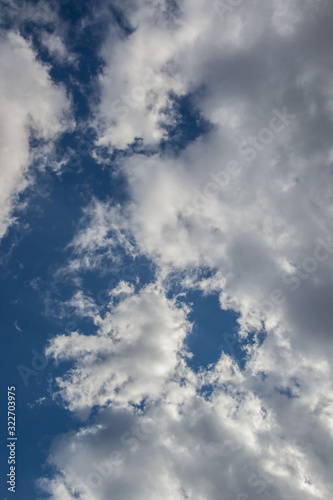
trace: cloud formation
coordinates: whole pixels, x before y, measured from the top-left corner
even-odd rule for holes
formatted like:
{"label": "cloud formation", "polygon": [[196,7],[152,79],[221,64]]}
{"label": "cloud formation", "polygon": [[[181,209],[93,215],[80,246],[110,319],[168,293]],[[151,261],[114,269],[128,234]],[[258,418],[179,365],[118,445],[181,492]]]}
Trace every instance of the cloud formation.
{"label": "cloud formation", "polygon": [[[44,168],[51,147],[50,140],[54,140],[58,134],[65,130],[69,123],[70,104],[63,87],[54,85],[49,76],[49,68],[36,59],[36,55],[30,43],[17,33],[9,32],[0,39],[0,57],[2,69],[0,80],[0,120],[1,136],[0,159],[1,163],[0,214],[0,237],[4,236],[8,228],[15,220],[13,210],[16,205],[19,194],[32,182],[29,178],[29,168],[37,156],[42,162]],[[41,146],[34,150],[30,147],[29,141],[33,136],[40,140]]]}
{"label": "cloud formation", "polygon": [[172,376],[181,360],[179,356],[183,341],[190,328],[183,310],[172,301],[167,299],[163,293],[157,286],[149,285],[141,290],[139,294],[134,293],[133,287],[123,287],[115,294],[123,298],[102,317],[94,315],[94,321],[98,328],[98,335],[87,336],[74,332],[67,336],[57,336],[52,342],[46,352],[57,360],[75,359],[76,367],[69,372],[65,378],[57,380],[61,395],[71,410],[84,410],[96,405],[103,406],[110,403],[126,407],[130,404],[140,404],[143,399],[158,397],[166,380]]}
{"label": "cloud formation", "polygon": [[[121,216],[112,203],[95,200],[86,208],[86,217],[72,244],[75,271],[97,266],[120,244],[128,254],[146,255],[157,268],[156,281],[138,290],[123,282],[118,298],[104,314],[94,304],[91,315],[99,333],[89,336],[78,332],[54,337],[46,352],[57,361],[73,360],[73,368],[57,380],[60,395],[66,407],[87,417],[90,409],[97,407],[97,415],[78,430],[58,439],[49,457],[58,472],[39,483],[54,500],[77,498],[97,500],[204,499],[249,500],[253,498],[307,500],[329,498],[331,489],[333,400],[332,379],[332,273],[333,269],[332,210],[332,89],[331,80],[332,10],[328,1],[281,0],[213,3],[185,0],[178,3],[159,0],[122,3],[129,30],[126,34],[113,24],[101,51],[106,64],[99,79],[100,100],[93,110],[99,146],[126,150],[119,162],[129,185]],[[171,295],[170,276],[177,276],[185,294],[187,284],[206,293],[218,292],[221,308],[239,312],[239,335],[244,339],[255,336],[246,346],[247,364],[241,371],[234,359],[222,353],[218,363],[196,374],[187,365],[183,342],[191,330],[186,313]],[[178,125],[172,102],[173,96],[192,95],[192,104],[213,127],[174,155],[159,146],[171,127]],[[199,279],[201,269],[210,269],[210,278]],[[138,149],[127,147],[140,138]],[[266,337],[263,343],[258,337],[264,330]]]}

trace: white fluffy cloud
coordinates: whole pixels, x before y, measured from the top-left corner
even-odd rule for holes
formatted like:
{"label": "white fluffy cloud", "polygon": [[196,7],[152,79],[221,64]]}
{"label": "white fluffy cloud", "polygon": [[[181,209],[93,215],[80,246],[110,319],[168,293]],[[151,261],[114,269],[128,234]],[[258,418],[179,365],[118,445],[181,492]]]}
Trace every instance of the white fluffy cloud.
{"label": "white fluffy cloud", "polygon": [[[140,74],[149,62],[164,84],[177,93],[203,88],[196,98],[196,106],[215,127],[210,133],[191,144],[175,159],[157,154],[153,156],[135,155],[123,162],[131,192],[132,230],[142,251],[160,264],[162,270],[192,266],[206,266],[221,270],[221,302],[241,312],[245,330],[256,327],[263,318],[268,329],[282,321],[292,335],[296,346],[331,352],[331,345],[321,344],[317,339],[329,339],[333,320],[327,300],[331,288],[332,250],[330,245],[332,230],[331,147],[330,132],[333,124],[329,62],[331,34],[329,28],[330,10],[328,3],[276,2],[242,4],[220,17],[203,2],[181,2],[181,12],[173,18],[163,10],[164,2],[147,2],[127,12],[136,31],[130,36],[113,44],[113,49],[122,56],[112,57],[107,71],[115,74],[121,83],[121,88],[134,87]],[[139,126],[135,125],[135,114],[139,108],[130,110],[115,129],[119,134],[123,127],[135,127],[135,132],[130,138],[122,137],[123,144],[141,136],[148,143],[154,142],[153,132],[148,137],[139,130],[147,124],[143,113],[156,110],[143,99]],[[116,95],[118,86],[105,75],[102,86]],[[101,113],[109,113],[108,101],[102,90]],[[287,11],[291,12],[288,29],[282,29]],[[110,146],[120,145],[110,134]],[[128,64],[133,69],[131,73],[123,73]]]}
{"label": "white fluffy cloud", "polygon": [[69,372],[65,378],[57,380],[62,396],[72,410],[86,410],[95,405],[102,406],[111,402],[116,405],[140,404],[141,399],[158,397],[166,380],[171,377],[180,361],[179,352],[189,328],[183,309],[178,308],[174,301],[168,300],[157,286],[149,285],[136,296],[132,287],[123,287],[117,292],[123,299],[102,317],[96,315],[93,320],[98,327],[98,335],[88,336],[75,332],[68,336],[57,336],[47,350],[47,354],[52,356],[57,360],[75,359],[76,368]]}
{"label": "white fluffy cloud", "polygon": [[33,160],[29,145],[29,140],[32,132],[45,142],[44,150],[48,151],[47,142],[63,131],[68,124],[69,103],[64,88],[54,86],[48,74],[48,68],[36,60],[36,56],[30,44],[16,33],[11,32],[7,35],[3,35],[0,41],[0,57],[2,69],[0,79],[0,123],[1,137],[0,154],[1,168],[0,207],[0,238],[5,234],[9,225],[13,222],[12,213],[13,206],[18,195],[30,183],[26,174],[30,164]]}
{"label": "white fluffy cloud", "polygon": [[[94,316],[100,332],[91,338],[75,333],[55,338],[47,351],[57,359],[75,359],[74,369],[59,381],[61,394],[71,410],[112,403],[98,413],[95,423],[65,437],[55,446],[50,459],[60,472],[42,485],[54,500],[75,497],[75,489],[82,499],[139,499],[248,500],[260,497],[270,499],[329,499],[331,489],[333,400],[332,381],[332,273],[333,269],[332,212],[332,76],[331,71],[332,13],[329,3],[292,0],[240,2],[223,11],[227,2],[184,1],[175,6],[174,2],[124,2],[134,33],[120,38],[113,30],[102,51],[107,63],[101,82],[101,102],[96,116],[101,120],[100,144],[122,149],[139,137],[145,146],[156,146],[163,133],[162,122],[177,120],[170,111],[170,91],[180,95],[193,92],[195,106],[214,127],[183,150],[176,158],[159,153],[127,155],[121,165],[128,180],[130,198],[124,209],[127,217],[123,225],[124,247],[132,236],[139,250],[157,265],[161,283],[167,287],[169,273],[179,273],[185,285],[219,293],[221,308],[239,311],[240,336],[266,329],[267,339],[248,346],[248,359],[244,372],[228,357],[223,355],[216,365],[195,375],[180,356],[188,326],[185,312],[152,285],[135,294],[133,288],[106,316]],[[111,249],[121,221],[111,205],[96,202],[90,209],[89,225],[74,240],[75,251],[80,257]],[[215,273],[212,279],[195,280],[193,270],[207,267]],[[128,402],[139,403],[148,396],[148,404],[135,415]],[[141,425],[150,417],[153,433]],[[159,407],[159,418],[152,412]]]}
{"label": "white fluffy cloud", "polygon": [[[114,406],[100,411],[94,423],[62,437],[55,444],[49,460],[61,473],[51,480],[42,480],[40,484],[56,500],[63,498],[75,498],[75,494],[80,494],[80,498],[104,500],[110,496],[118,500],[166,498],[180,500],[185,498],[218,500],[222,496],[228,500],[246,500],[259,497],[275,500],[280,498],[307,499],[326,499],[329,495],[331,456],[332,448],[326,438],[331,434],[321,416],[328,413],[330,394],[312,409],[309,404],[309,389],[301,387],[299,399],[290,399],[271,388],[267,394],[260,385],[260,377],[255,377],[251,367],[242,374],[231,358],[224,356],[214,368],[203,374],[197,379],[186,370],[181,371],[182,379],[169,381],[161,394],[163,400],[152,402],[136,413]],[[326,367],[301,367],[297,364],[301,384],[307,379],[314,391],[317,375],[321,379]],[[205,398],[196,391],[203,385],[214,384],[211,396]],[[134,363],[139,358],[135,354]]]}

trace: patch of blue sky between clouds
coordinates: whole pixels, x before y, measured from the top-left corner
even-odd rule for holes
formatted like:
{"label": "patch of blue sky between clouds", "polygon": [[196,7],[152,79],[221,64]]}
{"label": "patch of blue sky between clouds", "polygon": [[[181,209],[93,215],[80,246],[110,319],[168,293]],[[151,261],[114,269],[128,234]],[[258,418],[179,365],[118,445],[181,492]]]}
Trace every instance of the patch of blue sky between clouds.
{"label": "patch of blue sky between clouds", "polygon": [[249,354],[246,347],[254,346],[255,341],[259,347],[267,336],[264,330],[257,332],[249,332],[246,337],[239,335],[240,326],[238,322],[239,314],[232,309],[224,310],[221,305],[217,291],[203,292],[200,288],[200,281],[214,278],[214,271],[207,268],[199,268],[191,272],[193,280],[191,287],[186,286],[186,279],[183,273],[174,272],[170,276],[167,295],[170,298],[175,296],[180,303],[185,303],[189,311],[188,319],[192,324],[192,328],[185,341],[185,347],[190,355],[186,358],[188,366],[196,372],[209,369],[218,362],[223,354],[230,356],[237,364],[241,370],[244,370]]}
{"label": "patch of blue sky between clouds", "polygon": [[238,365],[241,370],[245,369],[246,363],[249,358],[249,354],[247,347],[251,347],[255,343],[260,347],[266,337],[265,331],[257,332],[249,332],[246,337],[240,336],[239,331],[240,326],[237,321],[239,314],[232,310],[222,310],[217,292],[205,296],[199,289],[195,291],[191,290],[184,293],[184,300],[191,310],[189,318],[193,325],[193,329],[189,334],[186,340],[186,347],[193,356],[188,359],[187,363],[195,372],[208,368],[217,363],[220,358],[223,354],[230,356]]}
{"label": "patch of blue sky between clouds", "polygon": [[161,140],[160,147],[162,152],[171,155],[176,155],[182,150],[191,142],[195,141],[198,137],[203,136],[212,130],[213,126],[205,119],[196,107],[196,101],[204,89],[200,89],[196,92],[193,92],[188,94],[179,96],[175,94],[170,94],[172,113],[176,118],[176,123],[172,125],[165,125],[162,127],[166,130],[167,137]]}
{"label": "patch of blue sky between clouds", "polygon": [[186,340],[187,349],[194,355],[188,361],[189,366],[196,371],[207,368],[209,365],[214,364],[219,360],[223,352],[235,358],[240,364],[244,362],[246,354],[241,349],[241,345],[238,336],[237,314],[233,311],[222,311],[217,294],[208,295],[204,296],[201,291],[191,291],[186,293],[186,303],[192,308],[188,318],[193,324],[193,329]]}

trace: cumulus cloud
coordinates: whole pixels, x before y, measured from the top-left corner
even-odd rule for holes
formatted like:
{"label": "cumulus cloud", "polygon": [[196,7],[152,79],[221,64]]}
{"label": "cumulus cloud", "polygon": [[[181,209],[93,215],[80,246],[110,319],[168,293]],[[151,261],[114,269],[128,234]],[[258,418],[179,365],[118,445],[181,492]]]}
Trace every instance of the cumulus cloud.
{"label": "cumulus cloud", "polygon": [[[182,385],[176,380],[166,383],[162,401],[152,401],[136,413],[114,406],[101,410],[93,423],[60,438],[55,444],[49,460],[61,473],[51,480],[42,480],[40,484],[55,500],[62,497],[75,498],[75,493],[82,498],[106,499],[111,495],[117,499],[171,498],[179,499],[190,498],[197,500],[204,498],[219,499],[223,490],[223,498],[243,500],[262,496],[274,500],[280,498],[310,499],[327,498],[331,463],[330,455],[331,447],[327,442],[327,428],[317,416],[321,411],[318,406],[310,418],[303,415],[310,410],[305,395],[291,401],[281,394],[277,396],[271,391],[265,396],[256,377],[251,369],[242,374],[229,356],[223,356],[215,368],[201,373],[200,380],[182,370]],[[213,389],[209,397],[198,394],[198,387],[211,383]],[[319,367],[312,367],[312,374],[321,375]],[[317,435],[316,439],[308,438],[309,432]],[[291,418],[294,426],[287,422]]]}
{"label": "cumulus cloud", "polygon": [[[18,196],[30,183],[27,175],[28,169],[36,155],[45,159],[50,149],[49,141],[54,138],[68,126],[68,114],[70,110],[70,105],[63,88],[52,83],[48,73],[48,68],[36,60],[36,55],[30,44],[17,33],[10,32],[6,35],[2,35],[0,42],[0,55],[2,70],[0,80],[1,97],[0,116],[1,138],[1,186],[0,197],[1,201],[0,212],[1,216],[0,233],[1,238],[6,232],[7,228],[14,222],[12,211]],[[29,143],[32,133],[45,142],[42,150],[31,152]]]}
{"label": "cumulus cloud", "polygon": [[[114,50],[123,53],[121,58],[114,57],[108,67],[126,85],[133,85],[140,72],[133,69],[132,77],[121,72],[132,60],[143,69],[149,60],[162,79],[174,92],[183,93],[198,87],[206,89],[196,97],[196,104],[206,118],[216,126],[212,131],[189,145],[176,159],[159,155],[133,155],[122,164],[128,179],[131,197],[132,229],[139,247],[164,269],[205,266],[222,271],[221,302],[241,312],[245,330],[255,327],[263,320],[268,328],[285,321],[299,348],[307,335],[313,338],[308,347],[320,349],[317,336],[330,337],[332,319],[324,298],[329,296],[330,282],[329,271],[332,267],[330,240],[332,232],[331,150],[330,131],[332,127],[329,66],[331,33],[329,29],[331,14],[327,1],[318,4],[293,2],[243,3],[222,18],[201,3],[181,3],[182,16],[167,22],[162,2],[145,3],[127,14],[137,31],[115,44]],[[136,109],[130,110],[122,122],[125,127],[134,126]],[[110,110],[102,90],[101,113]],[[288,29],[282,29],[287,9],[291,14]],[[140,125],[134,130],[149,143],[153,138],[140,133]],[[154,45],[162,47],[152,55],[149,48]],[[109,91],[118,92],[110,79]],[[144,126],[147,122],[142,114],[139,122]],[[142,100],[143,109],[150,109],[146,101]],[[118,144],[110,135],[110,146]],[[169,37],[166,43],[163,37],[167,32]],[[181,82],[178,87],[169,82]],[[115,126],[118,133],[123,125]]]}
{"label": "cumulus cloud", "polygon": [[[61,395],[68,408],[76,411],[102,405],[94,422],[59,440],[49,458],[58,471],[52,479],[40,482],[52,498],[115,499],[207,499],[248,500],[260,496],[272,500],[329,498],[332,485],[332,326],[331,297],[333,261],[332,220],[332,101],[331,74],[332,10],[328,2],[290,1],[216,2],[210,7],[203,1],[163,2],[124,2],[125,13],[133,31],[120,37],[113,28],[102,50],[107,65],[100,79],[101,99],[96,115],[100,143],[112,149],[124,148],[140,137],[144,143],[140,153],[127,152],[121,163],[127,179],[129,199],[125,203],[126,218],[120,219],[111,204],[98,202],[90,206],[85,228],[74,238],[73,251],[94,261],[99,252],[110,252],[115,244],[109,228],[122,227],[123,245],[133,240],[136,249],[156,264],[160,288],[152,284],[135,293],[133,288],[122,289],[121,300],[104,315],[94,315],[99,335],[89,337],[78,333],[54,338],[47,352],[57,360],[73,359],[76,366],[58,381]],[[245,339],[254,332],[254,341],[247,345],[247,364],[242,372],[232,358],[222,355],[218,363],[196,374],[188,367],[182,350],[189,327],[185,311],[167,296],[170,274],[180,276],[182,285],[219,293],[221,307],[239,312],[239,334]],[[214,126],[175,156],[157,150],[167,124],[177,122],[171,107],[172,92],[179,96],[191,93],[195,107]],[[210,269],[212,278],[196,279],[198,269]],[[267,335],[263,344],[258,338],[263,329]]]}
{"label": "cumulus cloud", "polygon": [[[159,395],[164,383],[173,373],[180,360],[179,355],[183,341],[189,329],[184,310],[177,306],[174,301],[168,300],[158,286],[148,285],[137,296],[130,286],[119,288],[115,292],[123,298],[102,317],[95,315],[93,320],[98,327],[98,334],[89,336],[74,332],[68,336],[57,336],[45,352],[57,361],[74,359],[77,366],[64,377],[57,380],[62,397],[66,400],[71,410],[86,410],[95,405],[104,405],[111,402],[120,405],[139,404],[145,398],[150,397],[155,398]],[[76,295],[74,304],[80,299]],[[79,302],[82,305],[82,298]],[[88,300],[91,312],[91,305]]]}

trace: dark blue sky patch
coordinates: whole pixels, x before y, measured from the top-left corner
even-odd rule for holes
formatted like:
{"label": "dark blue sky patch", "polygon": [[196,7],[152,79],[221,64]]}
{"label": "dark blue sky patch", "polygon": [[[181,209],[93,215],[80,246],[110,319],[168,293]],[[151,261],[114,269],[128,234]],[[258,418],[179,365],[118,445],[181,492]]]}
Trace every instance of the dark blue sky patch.
{"label": "dark blue sky patch", "polygon": [[244,354],[240,347],[237,331],[238,330],[237,315],[234,311],[223,311],[220,306],[217,294],[205,296],[199,291],[191,291],[186,293],[186,303],[192,306],[192,311],[189,316],[189,320],[194,323],[193,330],[189,335],[186,341],[186,345],[189,351],[193,354],[193,358],[188,360],[188,364],[193,370],[198,371],[201,367],[206,368],[211,364],[217,362],[223,352],[232,356],[237,361],[242,361]]}
{"label": "dark blue sky patch", "polygon": [[[71,190],[74,196],[80,198],[79,203],[81,207],[90,202],[93,197],[103,202],[109,202],[112,204],[122,203],[128,199],[127,185],[127,180],[122,172],[112,166],[112,160],[109,159],[108,164],[103,166],[90,157],[90,153],[93,146],[93,139],[88,135],[83,133],[71,138],[68,142],[66,157],[59,173],[52,174],[56,181],[52,184],[59,184],[54,188],[60,190],[62,185],[64,191]],[[57,158],[61,160],[60,153]]]}
{"label": "dark blue sky patch", "polygon": [[[35,171],[35,183],[20,195],[19,207],[27,203],[25,210],[15,210],[13,215],[19,217],[19,224],[11,227],[2,243],[0,251],[0,262],[8,262],[8,250],[12,248],[10,253],[11,263],[11,270],[20,268],[20,280],[25,281],[31,280],[39,276],[47,276],[51,266],[56,268],[61,263],[63,258],[62,251],[72,238],[74,225],[81,215],[80,205],[83,199],[77,194],[76,183],[72,185],[61,183],[57,181],[50,184],[48,174]],[[16,241],[20,241],[20,246],[15,245]]]}
{"label": "dark blue sky patch", "polygon": [[162,152],[173,155],[178,154],[181,150],[185,149],[188,144],[196,139],[201,135],[205,135],[212,129],[213,125],[208,122],[197,109],[195,104],[196,100],[196,93],[192,93],[182,96],[178,96],[172,93],[170,96],[172,100],[172,111],[177,118],[177,122],[176,126],[163,125],[163,122],[161,125],[167,133],[168,137],[167,139],[162,140],[160,145]]}
{"label": "dark blue sky patch", "polygon": [[204,385],[197,391],[204,399],[209,400],[214,390],[214,386],[211,384],[206,384],[208,385]]}

